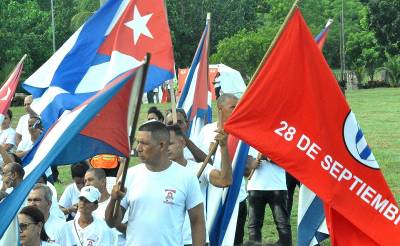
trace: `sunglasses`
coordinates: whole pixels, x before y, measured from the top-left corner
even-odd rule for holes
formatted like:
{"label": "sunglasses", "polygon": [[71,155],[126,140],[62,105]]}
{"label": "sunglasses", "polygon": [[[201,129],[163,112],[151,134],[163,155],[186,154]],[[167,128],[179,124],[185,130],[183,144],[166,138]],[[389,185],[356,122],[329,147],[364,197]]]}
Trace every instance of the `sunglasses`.
{"label": "sunglasses", "polygon": [[34,222],[30,223],[19,223],[19,227],[20,231],[25,231],[29,226],[29,225],[36,224],[37,224],[37,222]]}

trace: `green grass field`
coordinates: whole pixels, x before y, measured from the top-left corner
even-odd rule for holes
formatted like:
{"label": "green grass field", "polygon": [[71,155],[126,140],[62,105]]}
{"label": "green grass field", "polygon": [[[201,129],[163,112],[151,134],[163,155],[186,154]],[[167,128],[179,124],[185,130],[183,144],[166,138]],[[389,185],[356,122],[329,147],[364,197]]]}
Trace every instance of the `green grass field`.
{"label": "green grass field", "polygon": [[[346,97],[351,107],[357,118],[367,140],[374,153],[375,156],[378,161],[386,179],[396,198],[398,203],[400,199],[400,181],[399,183],[400,172],[400,89],[385,89],[355,90],[347,91]],[[267,207],[263,232],[263,241],[271,243],[277,241],[277,234],[270,210]],[[60,173],[61,184],[55,184],[60,197],[65,186],[71,182],[69,171],[69,166],[59,167]],[[297,202],[297,191],[293,206],[292,218],[291,218],[294,243],[296,246]],[[24,112],[23,107],[12,108],[14,115],[13,126],[15,127],[17,120]],[[140,115],[139,123],[144,122],[147,116],[147,111],[150,105],[143,105]],[[167,109],[169,105],[156,104],[163,111]],[[213,119],[216,119],[216,111],[214,106]],[[131,163],[136,163],[136,160],[132,160]]]}

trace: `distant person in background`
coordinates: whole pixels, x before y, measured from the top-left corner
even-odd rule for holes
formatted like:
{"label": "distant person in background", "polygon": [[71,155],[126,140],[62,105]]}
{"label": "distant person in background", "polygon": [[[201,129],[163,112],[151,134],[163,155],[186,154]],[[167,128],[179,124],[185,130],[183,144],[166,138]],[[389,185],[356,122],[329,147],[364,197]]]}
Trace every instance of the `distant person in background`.
{"label": "distant person in background", "polygon": [[221,91],[221,85],[220,74],[218,71],[217,73],[213,82],[213,83],[215,90],[216,99],[218,99],[220,97]]}
{"label": "distant person in background", "polygon": [[67,221],[74,218],[78,208],[79,197],[80,191],[84,185],[84,178],[86,171],[90,168],[86,162],[80,162],[75,164],[71,165],[71,174],[73,181],[73,183],[67,186],[62,195],[58,203],[60,208],[67,217]]}
{"label": "distant person in background", "polygon": [[29,118],[27,128],[28,128],[29,138],[22,138],[17,147],[16,154],[17,157],[22,158],[30,151],[34,144],[41,134],[43,130],[41,123],[41,119],[36,116],[34,116]]}
{"label": "distant person in background", "polygon": [[154,92],[155,91],[151,90],[146,93],[148,102],[150,105],[150,103],[153,104],[154,102]]}
{"label": "distant person in background", "polygon": [[150,107],[148,111],[147,120],[156,120],[162,122],[164,122],[164,117],[162,113],[158,108],[153,106],[154,107]]}
{"label": "distant person in background", "polygon": [[24,102],[24,107],[27,114],[23,115],[19,120],[16,128],[16,132],[15,141],[17,147],[24,138],[27,142],[31,137],[28,129],[28,121],[30,117],[33,112],[30,106],[32,104],[33,98],[31,95],[25,97]]}
{"label": "distant person in background", "polygon": [[13,116],[12,111],[8,109],[0,128],[0,144],[4,147],[6,151],[11,151],[16,146],[15,139],[15,135],[16,135],[15,131],[12,127],[11,129],[12,114]]}
{"label": "distant person in background", "polygon": [[22,182],[25,173],[23,168],[20,164],[13,162],[7,164],[3,166],[1,173],[3,180],[2,186],[0,190],[0,201],[4,198],[15,188]]}

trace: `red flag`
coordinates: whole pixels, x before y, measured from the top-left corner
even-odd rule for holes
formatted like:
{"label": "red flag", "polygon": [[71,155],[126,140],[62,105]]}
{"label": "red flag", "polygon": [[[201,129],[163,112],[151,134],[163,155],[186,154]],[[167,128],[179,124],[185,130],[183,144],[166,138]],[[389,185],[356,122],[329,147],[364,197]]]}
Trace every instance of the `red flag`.
{"label": "red flag", "polygon": [[15,93],[15,91],[19,82],[20,76],[22,72],[23,66],[23,60],[25,59],[26,55],[24,55],[24,56],[17,65],[7,80],[3,85],[0,90],[0,114],[4,117],[10,105],[12,100]]}
{"label": "red flag", "polygon": [[[333,220],[334,232],[339,225],[341,231],[346,231],[346,226],[351,225],[344,237],[348,238],[347,245],[361,245],[365,242],[382,245],[400,245],[399,210],[395,200],[364,137],[356,120],[338,86],[334,76],[317,46],[299,10],[296,9],[266,61],[225,125],[225,130],[245,141],[280,165],[313,191],[336,212],[349,222],[337,225]],[[366,234],[370,239],[365,238]]]}

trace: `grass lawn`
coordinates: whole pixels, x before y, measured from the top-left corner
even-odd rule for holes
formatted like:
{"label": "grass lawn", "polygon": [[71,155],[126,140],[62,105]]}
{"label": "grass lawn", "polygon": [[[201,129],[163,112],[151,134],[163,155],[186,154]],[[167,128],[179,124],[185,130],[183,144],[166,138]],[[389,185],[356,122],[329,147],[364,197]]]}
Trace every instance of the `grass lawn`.
{"label": "grass lawn", "polygon": [[[347,91],[346,97],[352,109],[355,114],[367,140],[369,145],[373,151],[375,156],[378,161],[386,179],[396,198],[398,203],[400,199],[400,184],[399,180],[400,174],[400,95],[400,89],[379,89],[357,90]],[[277,239],[277,234],[270,210],[267,207],[263,231],[263,242],[275,242]],[[65,186],[71,182],[69,167],[65,166],[59,168],[62,184],[56,184],[59,197]],[[297,203],[297,191],[296,191],[291,219],[294,244],[296,246]],[[25,113],[22,107],[12,107],[14,115],[13,125],[15,128],[18,118]],[[140,115],[139,123],[144,122],[147,116],[147,111],[150,105],[143,105]],[[169,105],[158,104],[156,106],[165,111]],[[213,119],[216,120],[216,111],[214,106]],[[131,164],[137,163],[137,160],[132,159]]]}

